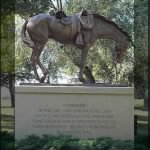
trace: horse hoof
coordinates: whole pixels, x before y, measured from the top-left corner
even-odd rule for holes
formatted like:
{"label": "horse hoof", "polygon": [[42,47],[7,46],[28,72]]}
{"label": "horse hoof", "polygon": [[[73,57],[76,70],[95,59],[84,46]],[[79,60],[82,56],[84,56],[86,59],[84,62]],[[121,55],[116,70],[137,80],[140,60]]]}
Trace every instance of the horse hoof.
{"label": "horse hoof", "polygon": [[88,85],[92,83],[89,81],[84,81],[83,84],[88,84]]}
{"label": "horse hoof", "polygon": [[43,83],[45,79],[45,76],[44,76],[40,79],[40,83]]}
{"label": "horse hoof", "polygon": [[46,68],[46,72],[43,73],[45,77],[48,73],[48,70]]}
{"label": "horse hoof", "polygon": [[35,78],[36,80],[40,82],[40,78]]}

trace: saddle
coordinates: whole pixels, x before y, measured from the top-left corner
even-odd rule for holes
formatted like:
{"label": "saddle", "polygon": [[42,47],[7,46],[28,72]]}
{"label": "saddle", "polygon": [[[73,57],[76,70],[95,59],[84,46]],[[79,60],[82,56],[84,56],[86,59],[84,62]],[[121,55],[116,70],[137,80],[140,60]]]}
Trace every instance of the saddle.
{"label": "saddle", "polygon": [[[92,28],[94,24],[93,20],[93,16],[86,10],[82,10],[82,11],[77,14],[76,14],[81,24],[83,29],[90,29]],[[60,22],[65,25],[69,25],[73,23],[71,19],[69,18],[71,17],[65,16],[67,15],[63,12],[65,11],[60,10],[55,12],[54,10],[50,10],[49,13],[50,15],[55,16],[56,16],[57,19],[60,19]]]}
{"label": "saddle", "polygon": [[78,16],[83,29],[88,30],[92,29],[94,25],[94,21],[93,16],[91,13],[86,10],[82,10],[82,11],[78,13]]}
{"label": "saddle", "polygon": [[70,17],[66,16],[67,15],[63,12],[65,11],[59,10],[55,12],[54,10],[50,10],[49,13],[49,15],[54,16],[58,19],[58,21],[64,25],[68,25],[72,24],[72,19],[71,21]]}
{"label": "saddle", "polygon": [[94,19],[92,14],[91,16],[91,13],[86,10],[83,10],[77,14],[79,22],[80,22],[80,25],[78,25],[78,34],[76,38],[76,44],[80,46],[85,46],[85,42],[83,41],[85,41],[83,36],[84,32],[84,30],[89,30],[93,28],[94,24]]}
{"label": "saddle", "polygon": [[[71,25],[72,29],[72,31],[76,28],[77,28],[77,32],[78,32],[76,37],[76,41],[75,41],[78,46],[84,46],[85,44],[83,35],[84,33],[83,29],[84,30],[89,30],[93,28],[94,24],[94,19],[92,14],[86,10],[83,10],[75,15],[75,19],[71,19],[71,16],[69,16],[63,15],[62,14],[61,10],[57,12],[54,14],[52,11],[50,15],[52,15],[56,16],[56,17],[58,20],[61,24],[66,25]],[[63,16],[60,17],[57,17],[57,16],[61,15]]]}

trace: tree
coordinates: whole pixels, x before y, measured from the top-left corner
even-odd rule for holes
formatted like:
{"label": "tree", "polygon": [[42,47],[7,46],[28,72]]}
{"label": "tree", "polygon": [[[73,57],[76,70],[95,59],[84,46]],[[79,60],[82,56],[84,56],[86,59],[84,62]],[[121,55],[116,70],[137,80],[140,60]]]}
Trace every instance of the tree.
{"label": "tree", "polygon": [[12,76],[13,71],[14,73],[15,67],[15,55],[14,57],[15,51],[15,42],[14,36],[15,38],[15,31],[14,33],[15,28],[14,23],[14,4],[15,4],[13,0],[10,0],[6,1],[1,1],[1,38],[1,86],[5,85],[8,89],[9,88],[11,98],[12,106],[13,108],[15,104],[14,101],[14,76]]}
{"label": "tree", "polygon": [[138,98],[144,98],[145,106],[146,107],[148,107],[148,69],[148,2],[147,0],[139,1],[141,0],[136,0],[135,3],[135,42],[136,46],[135,51],[135,64],[134,62],[135,67],[134,72],[135,70],[135,76],[134,74],[135,82],[135,97]]}

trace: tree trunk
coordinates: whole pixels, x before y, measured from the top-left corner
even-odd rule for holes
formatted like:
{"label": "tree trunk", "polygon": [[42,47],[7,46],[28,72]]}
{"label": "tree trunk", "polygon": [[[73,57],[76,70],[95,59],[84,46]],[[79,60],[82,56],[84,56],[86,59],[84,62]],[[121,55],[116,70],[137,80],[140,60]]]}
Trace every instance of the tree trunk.
{"label": "tree trunk", "polygon": [[62,5],[62,0],[60,0],[60,9],[63,10]]}
{"label": "tree trunk", "polygon": [[147,110],[148,110],[148,89],[146,89],[144,95],[144,109]]}
{"label": "tree trunk", "polygon": [[10,74],[8,74],[9,88],[11,100],[11,105],[14,109],[15,105],[15,96],[14,92],[15,94],[14,80],[13,74],[8,73]]}
{"label": "tree trunk", "polygon": [[59,0],[57,0],[57,5],[58,11],[60,9]]}

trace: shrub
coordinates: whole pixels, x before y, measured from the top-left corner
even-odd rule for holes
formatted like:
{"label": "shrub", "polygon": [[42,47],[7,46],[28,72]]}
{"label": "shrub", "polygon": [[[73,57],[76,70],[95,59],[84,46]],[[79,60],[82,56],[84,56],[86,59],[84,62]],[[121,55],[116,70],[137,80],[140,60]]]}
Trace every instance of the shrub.
{"label": "shrub", "polygon": [[109,150],[107,149],[111,148],[113,141],[111,138],[101,137],[102,138],[97,138],[94,144],[96,149],[97,150]]}
{"label": "shrub", "polygon": [[136,136],[135,139],[135,144],[134,142],[135,145],[134,146],[135,150],[148,150],[148,146],[149,148],[148,143],[148,137],[149,136],[141,135],[140,134]]}
{"label": "shrub", "polygon": [[[72,136],[65,136],[61,135],[57,136],[48,135],[44,135],[40,137],[35,135],[30,135],[25,138],[20,140],[16,142],[17,147],[16,145],[17,150],[19,149],[24,150],[48,150],[52,148],[58,150],[133,150],[134,148],[134,142],[130,140],[114,140],[111,138],[103,137],[95,139],[86,139],[86,140],[70,137]],[[135,150],[145,150],[146,146],[144,145],[142,145],[142,141],[145,140],[139,137],[135,139],[138,141],[140,141],[140,143],[135,145]]]}
{"label": "shrub", "polygon": [[112,149],[117,150],[134,150],[134,143],[131,141],[125,141],[117,140],[115,141],[114,141],[112,145]]}
{"label": "shrub", "polygon": [[1,141],[0,146],[1,144],[1,149],[6,150],[13,150],[15,148],[15,144],[14,135],[5,131],[1,132]]}
{"label": "shrub", "polygon": [[35,150],[39,150],[43,147],[43,143],[40,142],[42,141],[41,138],[39,136],[32,134],[34,135],[30,135],[28,136],[24,139],[19,140],[17,143],[16,148],[21,148],[21,150],[29,150],[30,149]]}

